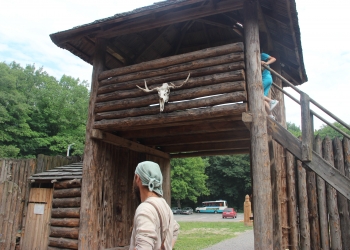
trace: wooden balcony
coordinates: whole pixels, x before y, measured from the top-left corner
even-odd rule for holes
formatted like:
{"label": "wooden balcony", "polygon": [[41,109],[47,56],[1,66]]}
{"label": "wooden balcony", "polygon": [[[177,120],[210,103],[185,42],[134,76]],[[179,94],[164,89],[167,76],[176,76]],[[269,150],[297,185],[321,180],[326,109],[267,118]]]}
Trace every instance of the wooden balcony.
{"label": "wooden balcony", "polygon": [[[155,60],[102,72],[99,76],[99,86],[94,110],[95,114],[94,128],[114,135],[170,154],[174,157],[184,157],[200,155],[211,155],[245,153],[249,152],[250,141],[250,134],[242,121],[242,113],[247,111],[247,97],[244,68],[244,53],[243,42],[226,45]],[[170,89],[169,102],[165,104],[164,112],[160,112],[159,99],[156,91],[147,93],[139,89],[136,85],[143,87],[145,79],[149,89],[160,87],[163,82],[171,82],[178,86],[184,82],[190,73],[189,81],[180,88]]]}

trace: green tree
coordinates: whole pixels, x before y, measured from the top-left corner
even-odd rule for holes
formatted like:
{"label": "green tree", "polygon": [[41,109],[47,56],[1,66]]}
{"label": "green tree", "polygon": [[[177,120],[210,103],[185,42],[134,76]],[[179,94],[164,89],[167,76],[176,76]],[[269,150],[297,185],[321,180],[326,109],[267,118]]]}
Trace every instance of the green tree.
{"label": "green tree", "polygon": [[[322,125],[320,129],[315,131],[316,136],[318,134],[322,139],[328,136],[332,139],[336,137],[341,138],[343,138],[343,135],[338,132],[331,127],[327,125]],[[339,123],[337,122],[336,122],[332,124],[340,130],[344,132],[349,135],[350,135],[350,130],[349,130],[345,127]]]}
{"label": "green tree", "polygon": [[293,123],[289,122],[287,122],[287,130],[291,133],[296,137],[299,138],[297,137],[301,136],[302,133],[300,127]]}
{"label": "green tree", "polygon": [[194,202],[197,202],[197,198],[201,195],[209,195],[209,191],[206,185],[206,181],[209,177],[205,174],[205,170],[208,164],[207,161],[199,157],[194,158],[176,159],[171,159],[171,167],[172,165],[171,174],[171,186],[172,196],[176,201],[178,207],[181,207],[181,200],[188,199]]}
{"label": "green tree", "polygon": [[34,65],[28,65],[24,68],[14,62],[7,65],[6,63],[0,63],[0,158],[8,157],[15,158],[33,157],[41,153],[49,155],[65,154],[68,144],[75,143],[71,154],[79,155],[83,153],[89,94],[86,83],[68,76],[63,75],[60,81],[49,75],[42,68],[36,69]]}
{"label": "green tree", "polygon": [[227,156],[216,156],[208,157],[209,167],[206,168],[206,173],[209,178],[207,182],[209,190],[211,195],[208,197],[202,197],[202,199],[208,200],[212,200],[223,199],[228,201],[229,205],[238,208],[242,208],[244,200],[245,194],[251,194],[251,185],[250,164],[250,160],[249,155],[229,155]]}

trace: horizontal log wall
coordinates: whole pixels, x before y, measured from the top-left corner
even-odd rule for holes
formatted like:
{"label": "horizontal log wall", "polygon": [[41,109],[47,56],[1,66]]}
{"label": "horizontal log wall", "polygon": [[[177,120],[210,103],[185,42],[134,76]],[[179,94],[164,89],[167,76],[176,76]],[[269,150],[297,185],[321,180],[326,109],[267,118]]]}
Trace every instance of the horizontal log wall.
{"label": "horizontal log wall", "polygon": [[[193,118],[191,110],[197,110],[201,108],[201,112],[194,114],[200,119],[228,116],[219,109],[212,109],[209,114],[203,110],[226,104],[230,110],[236,112],[229,114],[238,116],[247,109],[246,103],[237,107],[238,102],[247,101],[245,83],[243,43],[236,43],[175,56],[156,60],[102,72],[99,76],[99,82],[98,95],[96,99],[95,110],[96,114],[94,128],[110,130],[116,130],[127,127],[146,123],[151,126],[159,124],[159,118],[163,119],[165,123],[182,122],[185,114],[187,120]],[[137,85],[144,88],[144,80],[148,81],[147,85],[150,89],[161,86],[165,82],[171,82],[178,86],[186,79],[189,73],[191,74],[188,82],[180,88],[170,90],[169,103],[165,104],[165,109],[161,115],[159,108],[159,98],[156,91],[146,93],[135,86]]]}
{"label": "horizontal log wall", "polygon": [[19,238],[22,238],[26,231],[31,229],[25,227],[26,218],[30,189],[30,181],[27,179],[33,174],[38,173],[60,166],[80,161],[80,157],[48,156],[38,155],[37,159],[0,159],[0,198],[1,202],[0,209],[0,234],[2,235],[0,243],[0,249],[15,249]]}
{"label": "horizontal log wall", "polygon": [[54,247],[57,249],[66,249],[64,248],[78,249],[79,224],[81,197],[81,182],[79,181],[67,180],[54,183],[54,188],[52,206],[53,207],[52,211],[50,225],[51,223],[49,243],[49,247]]}

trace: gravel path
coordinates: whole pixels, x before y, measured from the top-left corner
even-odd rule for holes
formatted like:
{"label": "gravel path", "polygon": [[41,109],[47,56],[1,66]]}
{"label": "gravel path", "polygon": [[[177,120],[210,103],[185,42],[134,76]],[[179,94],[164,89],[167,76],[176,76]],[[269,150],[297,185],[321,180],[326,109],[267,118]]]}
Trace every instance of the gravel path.
{"label": "gravel path", "polygon": [[235,237],[231,239],[226,240],[203,250],[233,250],[231,249],[240,250],[254,250],[254,237],[253,230],[250,230],[243,233],[242,233]]}

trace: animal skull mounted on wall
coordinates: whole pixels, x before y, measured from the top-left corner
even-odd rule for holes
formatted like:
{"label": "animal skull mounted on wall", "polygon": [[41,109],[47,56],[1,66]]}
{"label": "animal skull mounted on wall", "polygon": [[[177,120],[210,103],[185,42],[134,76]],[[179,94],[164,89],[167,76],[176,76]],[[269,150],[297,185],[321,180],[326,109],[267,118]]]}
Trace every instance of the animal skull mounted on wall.
{"label": "animal skull mounted on wall", "polygon": [[145,88],[142,88],[137,85],[136,85],[137,87],[145,92],[150,92],[154,91],[154,90],[158,92],[160,107],[160,111],[161,113],[164,109],[164,105],[169,99],[170,89],[180,88],[181,87],[188,82],[190,75],[190,73],[187,78],[182,84],[177,86],[170,82],[169,84],[167,83],[163,83],[161,87],[157,87],[152,89],[148,89],[147,85],[146,80],[144,80],[145,84]]}

